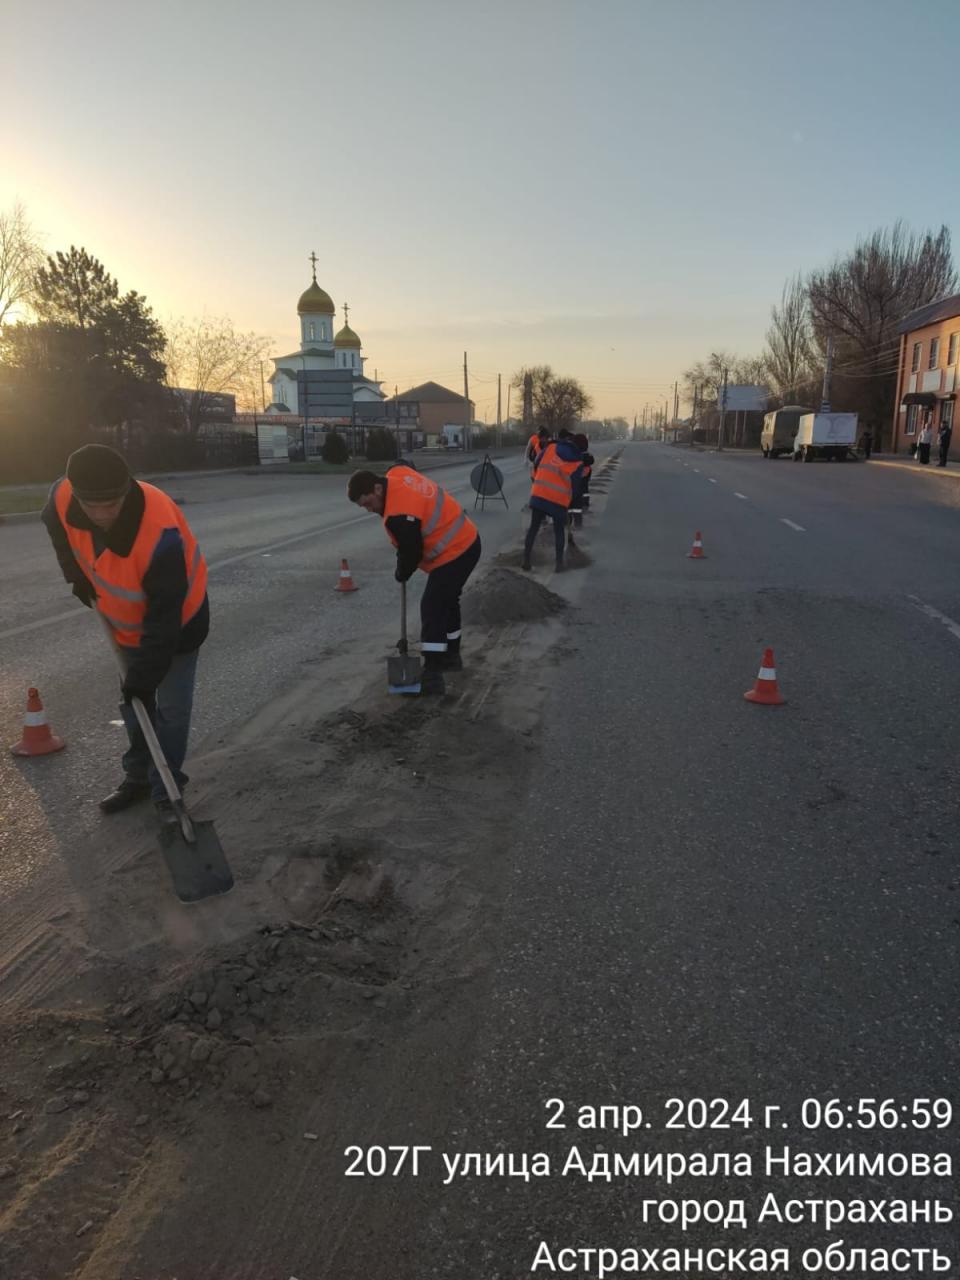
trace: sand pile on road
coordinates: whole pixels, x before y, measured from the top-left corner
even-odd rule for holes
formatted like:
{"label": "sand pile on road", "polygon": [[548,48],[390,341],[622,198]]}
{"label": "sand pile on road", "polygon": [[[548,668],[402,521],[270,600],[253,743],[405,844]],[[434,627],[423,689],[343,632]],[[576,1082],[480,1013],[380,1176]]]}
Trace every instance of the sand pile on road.
{"label": "sand pile on road", "polygon": [[545,619],[558,613],[566,607],[566,602],[533,578],[503,567],[492,567],[480,580],[475,587],[469,587],[464,596],[463,613],[465,622],[471,625],[484,624],[491,625],[515,622],[532,622]]}

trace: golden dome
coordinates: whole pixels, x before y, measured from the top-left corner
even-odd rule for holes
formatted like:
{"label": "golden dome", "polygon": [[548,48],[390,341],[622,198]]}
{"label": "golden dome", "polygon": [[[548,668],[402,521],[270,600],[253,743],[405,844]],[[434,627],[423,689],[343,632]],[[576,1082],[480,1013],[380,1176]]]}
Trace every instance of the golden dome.
{"label": "golden dome", "polygon": [[298,314],[318,314],[335,315],[335,308],[333,302],[329,296],[317,283],[315,278],[311,285],[301,296],[297,305]]}
{"label": "golden dome", "polygon": [[341,329],[335,336],[334,343],[336,348],[347,349],[361,349],[362,344],[360,338],[356,333],[346,322]]}

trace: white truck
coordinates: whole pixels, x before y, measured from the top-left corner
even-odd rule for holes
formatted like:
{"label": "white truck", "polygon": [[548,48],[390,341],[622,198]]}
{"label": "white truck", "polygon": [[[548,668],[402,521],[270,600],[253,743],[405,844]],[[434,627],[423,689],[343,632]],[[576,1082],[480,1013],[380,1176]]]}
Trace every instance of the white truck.
{"label": "white truck", "polygon": [[794,439],[792,456],[794,461],[812,462],[817,457],[842,461],[857,457],[854,449],[857,438],[858,416],[854,413],[809,413],[802,416]]}

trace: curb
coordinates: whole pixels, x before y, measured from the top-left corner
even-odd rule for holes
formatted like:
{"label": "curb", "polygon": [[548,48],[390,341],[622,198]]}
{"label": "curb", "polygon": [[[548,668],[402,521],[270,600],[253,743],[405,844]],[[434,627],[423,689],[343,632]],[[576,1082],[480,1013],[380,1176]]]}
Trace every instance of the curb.
{"label": "curb", "polygon": [[[945,468],[940,468],[932,462],[926,466],[913,462],[902,462],[872,458],[869,465],[879,467],[885,467],[907,473],[930,475],[936,475],[941,478],[949,478],[955,480],[960,480],[960,469],[951,470],[949,465]],[[956,459],[953,466],[957,466]]]}

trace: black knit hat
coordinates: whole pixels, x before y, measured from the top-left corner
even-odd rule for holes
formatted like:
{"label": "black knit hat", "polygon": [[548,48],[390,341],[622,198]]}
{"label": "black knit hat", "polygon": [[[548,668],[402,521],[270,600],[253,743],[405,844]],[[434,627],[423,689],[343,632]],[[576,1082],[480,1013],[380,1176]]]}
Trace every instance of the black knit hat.
{"label": "black knit hat", "polygon": [[108,446],[93,444],[81,447],[69,456],[65,473],[78,500],[94,503],[111,502],[124,496],[129,486],[131,477],[126,460],[116,451]]}

